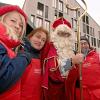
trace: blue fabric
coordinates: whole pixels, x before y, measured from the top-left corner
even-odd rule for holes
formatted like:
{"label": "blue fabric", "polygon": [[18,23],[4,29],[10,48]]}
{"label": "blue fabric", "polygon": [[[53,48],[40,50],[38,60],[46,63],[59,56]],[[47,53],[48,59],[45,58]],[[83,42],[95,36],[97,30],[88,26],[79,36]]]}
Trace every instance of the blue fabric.
{"label": "blue fabric", "polygon": [[24,43],[23,45],[22,45],[24,49],[24,51],[31,53],[32,58],[34,58],[39,59],[40,57],[40,50],[38,50],[32,47],[31,44],[27,38],[25,38],[23,39]]}
{"label": "blue fabric", "polygon": [[7,52],[4,46],[0,44],[0,93],[4,92],[6,90],[16,82],[21,76],[27,66],[28,66],[29,62],[28,58],[26,54],[22,54],[18,55],[14,58],[12,59],[8,57]]}
{"label": "blue fabric", "polygon": [[60,71],[63,76],[66,72],[67,71],[71,69],[72,67],[72,60],[71,59],[67,59],[65,62],[65,66],[64,64],[61,68],[60,66]]}

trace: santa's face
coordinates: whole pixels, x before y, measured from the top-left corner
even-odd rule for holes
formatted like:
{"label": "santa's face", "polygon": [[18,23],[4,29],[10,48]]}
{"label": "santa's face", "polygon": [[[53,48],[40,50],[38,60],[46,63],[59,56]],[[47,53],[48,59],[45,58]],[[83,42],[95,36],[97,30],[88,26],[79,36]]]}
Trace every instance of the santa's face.
{"label": "santa's face", "polygon": [[71,34],[67,34],[67,32],[63,31],[55,31],[51,34],[52,36],[51,37],[51,41],[52,41],[54,45],[57,50],[57,53],[59,57],[59,58],[63,59],[61,58],[69,58],[73,56],[73,52],[74,42]]}
{"label": "santa's face", "polygon": [[[56,47],[63,50],[65,49],[68,50],[68,49],[73,47],[72,44],[73,44],[72,41],[72,37],[65,33],[66,34],[60,35],[58,33],[56,34],[55,35],[53,39],[53,41]],[[63,33],[65,32],[60,32]],[[67,37],[67,35],[68,35],[68,36]]]}
{"label": "santa's face", "polygon": [[68,28],[64,25],[60,25],[62,26],[59,26],[52,32],[51,37],[51,41],[54,42],[55,46],[58,48],[64,49],[62,48],[66,49],[64,48],[68,48],[72,47],[73,43],[72,33],[71,29]]}

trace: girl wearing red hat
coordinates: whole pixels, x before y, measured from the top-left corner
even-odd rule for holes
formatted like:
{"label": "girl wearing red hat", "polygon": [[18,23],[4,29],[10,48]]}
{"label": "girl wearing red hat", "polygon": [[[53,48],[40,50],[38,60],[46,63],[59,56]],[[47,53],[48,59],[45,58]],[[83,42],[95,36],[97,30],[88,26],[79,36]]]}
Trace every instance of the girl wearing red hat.
{"label": "girl wearing red hat", "polygon": [[16,54],[14,51],[14,49],[18,46],[19,46],[22,41],[22,38],[24,34],[26,27],[26,16],[24,12],[17,6],[9,5],[4,6],[0,7],[0,100],[12,100],[12,99],[16,100],[20,100],[20,86],[21,82],[19,78],[20,78],[25,69],[30,62],[31,57],[29,53]]}

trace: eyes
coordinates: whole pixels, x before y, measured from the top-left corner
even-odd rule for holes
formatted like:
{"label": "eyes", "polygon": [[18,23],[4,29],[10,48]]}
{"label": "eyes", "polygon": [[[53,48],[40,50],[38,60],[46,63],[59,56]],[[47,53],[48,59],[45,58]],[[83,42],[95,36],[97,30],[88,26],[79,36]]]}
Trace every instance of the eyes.
{"label": "eyes", "polygon": [[45,43],[46,42],[46,38],[43,37],[39,34],[37,34],[36,36],[39,40],[40,38],[42,42]]}
{"label": "eyes", "polygon": [[14,24],[18,24],[20,28],[23,28],[23,24],[21,23],[17,23],[19,22],[15,19],[10,19],[10,21]]}
{"label": "eyes", "polygon": [[57,34],[62,37],[69,37],[71,34],[67,32],[58,32]]}
{"label": "eyes", "polygon": [[88,43],[86,42],[81,42],[81,45],[88,45]]}

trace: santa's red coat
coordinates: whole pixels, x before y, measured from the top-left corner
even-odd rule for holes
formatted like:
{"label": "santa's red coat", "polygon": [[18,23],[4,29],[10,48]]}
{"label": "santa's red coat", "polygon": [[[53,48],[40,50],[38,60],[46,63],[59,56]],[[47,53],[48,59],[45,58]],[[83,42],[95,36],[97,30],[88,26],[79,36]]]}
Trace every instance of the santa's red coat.
{"label": "santa's red coat", "polygon": [[75,68],[72,69],[72,71],[71,69],[67,78],[62,78],[58,67],[57,60],[57,55],[56,50],[52,43],[49,45],[49,49],[48,54],[45,60],[44,67],[43,86],[42,84],[43,90],[43,100],[74,100],[75,90],[75,85],[78,74],[78,70]]}

